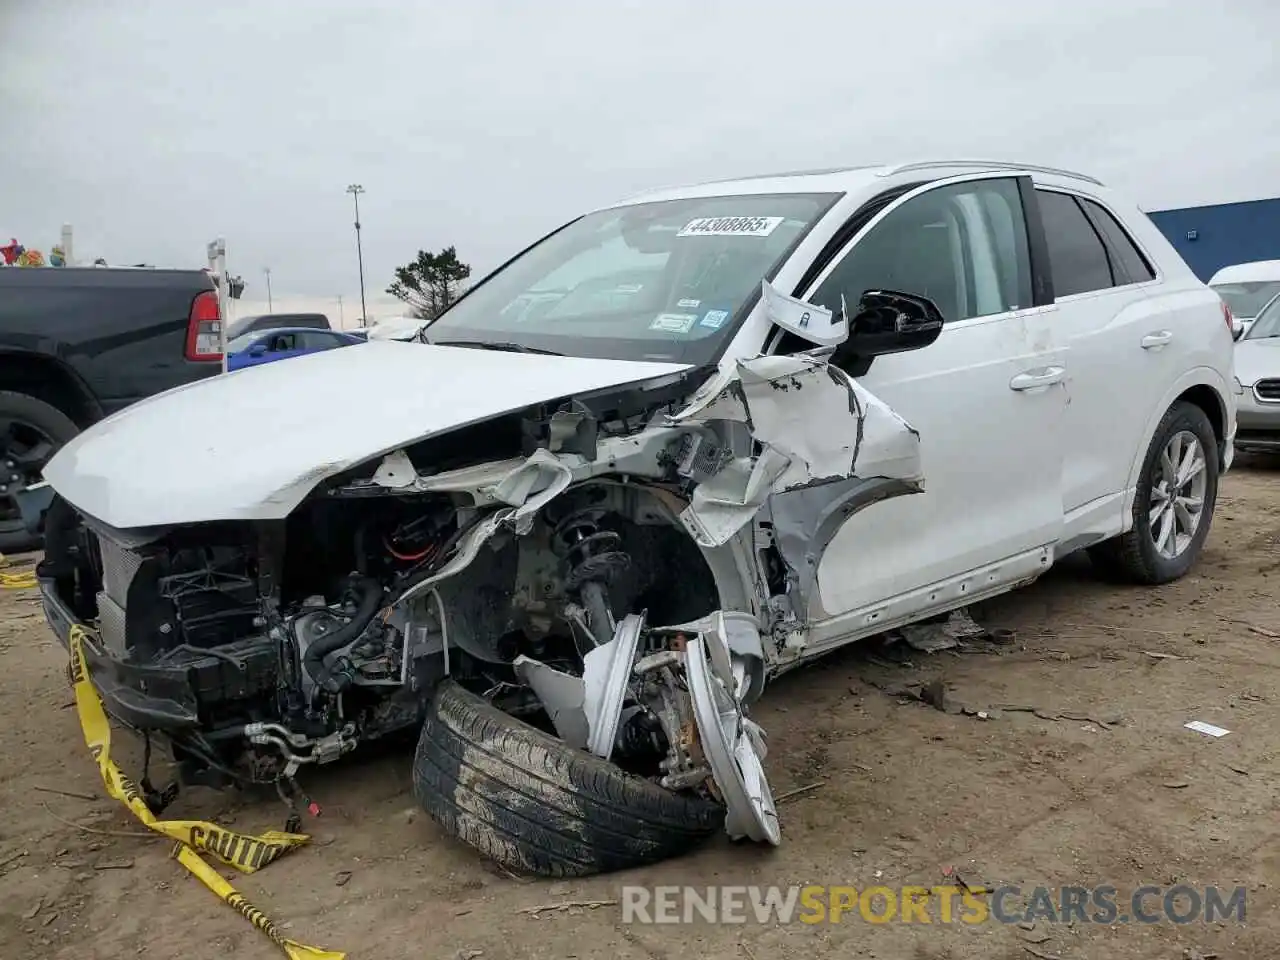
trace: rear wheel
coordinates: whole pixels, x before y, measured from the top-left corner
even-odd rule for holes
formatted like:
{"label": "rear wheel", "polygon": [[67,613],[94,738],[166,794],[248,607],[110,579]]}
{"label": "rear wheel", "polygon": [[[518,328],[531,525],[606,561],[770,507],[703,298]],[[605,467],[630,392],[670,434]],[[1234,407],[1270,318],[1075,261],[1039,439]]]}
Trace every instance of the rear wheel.
{"label": "rear wheel", "polygon": [[582,876],[644,865],[683,854],[724,826],[724,808],[710,801],[672,792],[584,751],[575,748],[504,713],[448,679],[439,686],[431,704],[414,759],[413,776],[415,796],[428,813],[450,834],[468,843],[488,857],[514,870],[554,877]]}
{"label": "rear wheel", "polygon": [[0,552],[14,552],[38,547],[40,539],[26,530],[14,495],[41,480],[42,471],[57,450],[80,432],[75,423],[57,408],[32,396],[10,391],[0,391]]}
{"label": "rear wheel", "polygon": [[1181,401],[1173,405],[1162,419],[1150,443],[1135,492],[1132,529],[1121,536],[1089,549],[1092,561],[1107,573],[1132,582],[1153,585],[1173,581],[1185,575],[1199,557],[1210,529],[1216,498],[1220,468],[1216,435],[1206,414],[1199,406]]}

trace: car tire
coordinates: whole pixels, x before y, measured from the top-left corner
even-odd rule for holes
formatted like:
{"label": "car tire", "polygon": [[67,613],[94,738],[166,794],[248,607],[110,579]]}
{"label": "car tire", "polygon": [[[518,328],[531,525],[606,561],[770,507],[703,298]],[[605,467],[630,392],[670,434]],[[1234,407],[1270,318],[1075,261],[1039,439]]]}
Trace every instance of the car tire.
{"label": "car tire", "polygon": [[717,803],[697,797],[678,794],[565,743],[514,718],[450,680],[444,680],[433,696],[414,758],[413,779],[415,797],[428,814],[449,833],[511,870],[549,877],[577,877],[646,865],[682,854],[723,827],[725,809]]}
{"label": "car tire", "polygon": [[[0,391],[0,421],[18,425],[23,436],[35,431],[44,436],[51,446],[51,453],[28,465],[28,469],[18,471],[22,476],[21,484],[25,486],[35,483],[52,453],[81,432],[76,424],[60,410],[48,403],[29,395],[11,391]],[[7,490],[0,492],[0,499],[5,505],[4,515],[0,517],[0,553],[11,553],[39,548],[42,538],[29,532],[16,510],[16,506]],[[12,442],[13,432],[0,438],[0,445]],[[13,471],[7,470],[0,476],[9,477]],[[4,458],[0,455],[0,467],[5,466]],[[8,450],[4,447],[0,454]]]}
{"label": "car tire", "polygon": [[[1218,442],[1208,417],[1200,407],[1180,400],[1168,410],[1155,431],[1145,456],[1135,492],[1131,529],[1125,534],[1090,548],[1089,553],[1092,563],[1108,576],[1128,582],[1149,585],[1168,583],[1184,576],[1198,559],[1210,530],[1216,499],[1220,468]],[[1174,438],[1188,434],[1194,437],[1203,453],[1205,479],[1199,520],[1185,547],[1173,557],[1166,556],[1157,548],[1151,522],[1153,495],[1160,485],[1162,455]]]}

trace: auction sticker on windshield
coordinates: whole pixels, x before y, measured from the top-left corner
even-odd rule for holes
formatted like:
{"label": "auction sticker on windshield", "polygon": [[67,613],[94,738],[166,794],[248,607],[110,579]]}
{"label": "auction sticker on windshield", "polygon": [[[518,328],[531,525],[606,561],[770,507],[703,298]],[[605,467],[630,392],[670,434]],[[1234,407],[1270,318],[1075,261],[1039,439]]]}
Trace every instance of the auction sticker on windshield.
{"label": "auction sticker on windshield", "polygon": [[784,217],[706,217],[692,220],[677,233],[677,237],[708,236],[734,236],[767,237],[783,222]]}
{"label": "auction sticker on windshield", "polygon": [[658,315],[650,325],[650,329],[667,332],[678,333],[688,333],[697,319],[697,314],[662,313]]}

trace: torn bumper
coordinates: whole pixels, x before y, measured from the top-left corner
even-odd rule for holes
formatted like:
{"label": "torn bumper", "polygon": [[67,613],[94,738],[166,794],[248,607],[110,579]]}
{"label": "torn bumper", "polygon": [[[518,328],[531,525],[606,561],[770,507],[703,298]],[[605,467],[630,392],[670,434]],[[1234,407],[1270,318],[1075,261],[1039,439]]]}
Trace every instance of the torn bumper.
{"label": "torn bumper", "polygon": [[88,632],[82,643],[89,676],[109,715],[134,730],[170,733],[199,730],[202,724],[199,712],[201,702],[243,697],[256,691],[247,688],[254,677],[269,676],[276,659],[270,648],[262,645],[218,657],[187,654],[175,656],[172,662],[139,664],[118,656],[90,638],[96,634],[79,620],[60,596],[55,579],[42,577],[38,581],[44,615],[60,644],[69,652],[71,629],[77,625]]}

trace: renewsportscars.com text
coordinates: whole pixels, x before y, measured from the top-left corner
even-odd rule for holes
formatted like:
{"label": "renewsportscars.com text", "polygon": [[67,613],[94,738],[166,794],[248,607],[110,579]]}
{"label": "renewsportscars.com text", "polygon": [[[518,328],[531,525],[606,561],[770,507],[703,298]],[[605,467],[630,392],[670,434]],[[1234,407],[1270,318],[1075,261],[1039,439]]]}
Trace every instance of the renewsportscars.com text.
{"label": "renewsportscars.com text", "polygon": [[842,885],[771,886],[655,887],[625,886],[620,889],[623,923],[654,924],[709,923],[816,924],[858,921],[876,924],[1014,924],[1026,922],[1116,924],[1245,922],[1245,888],[1143,885],[1126,892],[1112,885],[1022,888],[1018,886],[999,886],[984,890],[954,885],[892,887],[880,885],[861,888]]}

